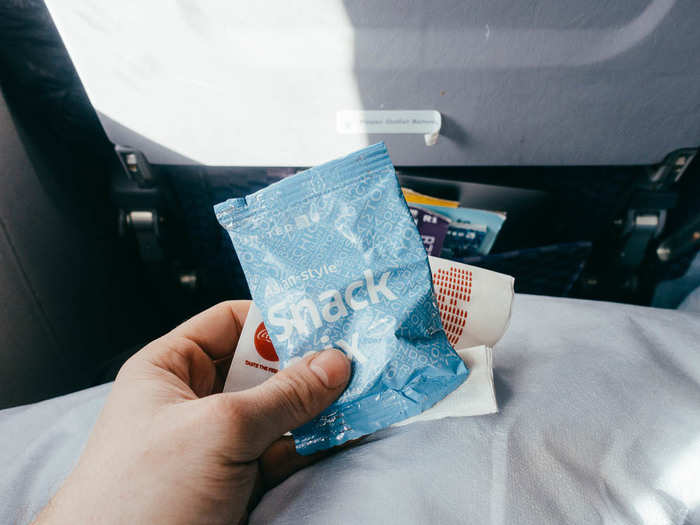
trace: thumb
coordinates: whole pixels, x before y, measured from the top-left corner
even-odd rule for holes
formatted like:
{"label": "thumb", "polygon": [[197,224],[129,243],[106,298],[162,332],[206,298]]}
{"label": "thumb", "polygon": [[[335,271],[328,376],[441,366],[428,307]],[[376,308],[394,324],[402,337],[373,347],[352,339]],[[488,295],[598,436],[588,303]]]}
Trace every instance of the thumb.
{"label": "thumb", "polygon": [[245,432],[250,443],[255,443],[256,453],[261,453],[284,433],[298,427],[314,418],[330,405],[345,389],[351,373],[351,365],[345,354],[338,350],[325,350],[305,357],[299,362],[282,370],[263,383],[253,388],[236,393],[238,398],[236,402],[255,409],[255,416],[248,418]]}

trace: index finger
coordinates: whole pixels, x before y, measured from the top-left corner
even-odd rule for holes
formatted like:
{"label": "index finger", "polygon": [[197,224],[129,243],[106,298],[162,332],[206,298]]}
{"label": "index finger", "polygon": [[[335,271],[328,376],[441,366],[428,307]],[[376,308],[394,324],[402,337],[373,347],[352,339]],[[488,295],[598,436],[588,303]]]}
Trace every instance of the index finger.
{"label": "index finger", "polygon": [[294,441],[292,437],[283,436],[267,448],[259,459],[264,490],[268,490],[276,486],[297,471],[313,464],[329,456],[341,451],[358,445],[365,441],[366,436],[347,441],[341,445],[309,455],[302,455],[296,452]]}
{"label": "index finger", "polygon": [[213,360],[224,358],[231,355],[235,349],[251,303],[249,300],[224,301],[189,319],[171,331],[172,335],[184,337],[196,343]]}

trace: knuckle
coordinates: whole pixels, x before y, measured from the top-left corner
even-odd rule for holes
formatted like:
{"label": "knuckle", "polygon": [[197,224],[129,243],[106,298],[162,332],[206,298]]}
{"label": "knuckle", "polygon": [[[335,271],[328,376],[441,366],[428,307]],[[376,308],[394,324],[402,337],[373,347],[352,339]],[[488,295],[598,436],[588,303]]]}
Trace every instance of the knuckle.
{"label": "knuckle", "polygon": [[168,368],[178,371],[181,377],[189,377],[192,364],[201,359],[204,355],[203,350],[192,340],[182,336],[176,335],[169,335],[164,341],[162,359],[163,362],[168,363]]}
{"label": "knuckle", "polygon": [[202,352],[201,348],[192,340],[183,336],[175,335],[169,335],[167,341],[167,346],[173,355],[178,358],[188,362]]}
{"label": "knuckle", "polygon": [[227,433],[237,435],[243,432],[249,426],[250,420],[250,414],[245,405],[245,404],[237,402],[238,400],[228,395],[217,395],[211,397],[210,410],[210,421],[217,422],[224,427]]}
{"label": "knuckle", "polygon": [[317,409],[313,390],[309,384],[301,377],[296,375],[279,373],[275,376],[276,380],[274,385],[278,391],[278,397],[285,406],[287,410],[296,415],[298,419],[307,419],[316,415]]}
{"label": "knuckle", "polygon": [[116,382],[120,382],[128,380],[128,378],[139,375],[144,369],[148,362],[144,357],[143,350],[141,350],[127,359],[121,366],[115,379]]}
{"label": "knuckle", "polygon": [[133,355],[126,360],[121,366],[117,375],[118,379],[120,376],[123,377],[129,375],[133,369],[139,365],[140,359],[139,355]]}
{"label": "knuckle", "polygon": [[248,417],[247,411],[244,404],[237,402],[237,400],[231,396],[223,395],[215,396],[215,405],[213,408],[215,417],[223,417],[230,422],[244,422]]}

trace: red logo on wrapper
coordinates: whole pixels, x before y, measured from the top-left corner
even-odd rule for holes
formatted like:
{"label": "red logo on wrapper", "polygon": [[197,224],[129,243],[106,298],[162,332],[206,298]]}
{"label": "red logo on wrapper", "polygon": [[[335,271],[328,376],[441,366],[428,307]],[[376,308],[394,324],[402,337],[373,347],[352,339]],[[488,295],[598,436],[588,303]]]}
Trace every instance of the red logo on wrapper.
{"label": "red logo on wrapper", "polygon": [[468,270],[452,267],[448,270],[438,269],[433,275],[433,283],[435,288],[440,314],[444,329],[448,337],[449,342],[453,345],[457,343],[464,330],[469,312],[459,306],[470,302],[472,285],[472,272]]}
{"label": "red logo on wrapper", "polygon": [[261,322],[255,331],[254,342],[255,347],[259,355],[264,359],[268,361],[280,361],[275,350],[264,323]]}

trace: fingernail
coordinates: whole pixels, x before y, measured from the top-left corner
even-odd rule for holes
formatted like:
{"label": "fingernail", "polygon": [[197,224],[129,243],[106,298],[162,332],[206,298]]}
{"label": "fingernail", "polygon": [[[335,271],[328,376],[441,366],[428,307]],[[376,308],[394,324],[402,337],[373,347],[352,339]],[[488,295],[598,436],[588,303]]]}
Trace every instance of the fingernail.
{"label": "fingernail", "polygon": [[325,350],[317,354],[312,360],[309,365],[310,370],[318,377],[327,388],[336,388],[346,383],[350,374],[350,363],[344,353],[338,350],[332,349]]}

